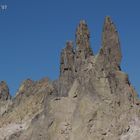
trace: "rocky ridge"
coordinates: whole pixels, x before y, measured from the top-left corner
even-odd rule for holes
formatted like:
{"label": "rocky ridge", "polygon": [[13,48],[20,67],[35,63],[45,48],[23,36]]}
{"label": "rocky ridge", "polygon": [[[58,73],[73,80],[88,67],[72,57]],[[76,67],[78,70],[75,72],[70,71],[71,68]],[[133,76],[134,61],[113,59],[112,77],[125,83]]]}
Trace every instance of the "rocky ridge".
{"label": "rocky ridge", "polygon": [[0,111],[0,140],[74,140],[139,140],[140,134],[140,102],[134,89],[130,82],[127,74],[121,71],[121,67],[120,66],[122,57],[120,43],[118,33],[116,28],[110,17],[106,17],[103,25],[102,42],[102,47],[97,55],[94,55],[90,44],[90,33],[86,22],[81,20],[76,30],[76,49],[73,41],[68,41],[65,48],[61,51],[60,66],[60,75],[59,79],[55,81],[51,81],[47,78],[37,81],[33,81],[29,79],[23,82],[15,97],[11,99],[8,88],[5,82],[0,82],[0,109],[5,111]]}

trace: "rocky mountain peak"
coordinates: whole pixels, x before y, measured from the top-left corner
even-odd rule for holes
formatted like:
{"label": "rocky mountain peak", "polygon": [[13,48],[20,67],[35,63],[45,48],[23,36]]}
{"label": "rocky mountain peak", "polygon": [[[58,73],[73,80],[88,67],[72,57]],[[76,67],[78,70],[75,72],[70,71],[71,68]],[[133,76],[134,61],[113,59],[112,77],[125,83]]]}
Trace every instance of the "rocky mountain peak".
{"label": "rocky mountain peak", "polygon": [[120,69],[120,65],[122,57],[120,44],[119,37],[117,30],[115,26],[110,17],[107,16],[105,19],[103,28],[102,39],[102,47],[100,51],[99,56],[101,62],[99,62],[103,64],[101,65],[104,65],[104,68],[114,70],[118,70]]}
{"label": "rocky mountain peak", "polygon": [[[123,140],[139,140],[140,136],[140,101],[137,97],[137,94],[130,82],[127,74],[121,71],[120,66],[122,56],[121,51],[118,33],[115,26],[110,17],[106,17],[104,22],[102,36],[102,47],[97,55],[93,55],[90,45],[90,35],[88,27],[85,21],[80,21],[76,31],[76,42],[71,41],[67,41],[64,49],[62,50],[60,60],[60,75],[58,79],[54,81],[51,81],[47,78],[37,81],[33,81],[29,79],[24,81],[18,91],[17,96],[13,98],[9,104],[1,102],[0,107],[0,140],[57,140]],[[8,96],[9,92],[8,88],[5,82],[0,82],[0,97],[5,97],[4,94]]]}
{"label": "rocky mountain peak", "polygon": [[88,61],[96,62],[95,66],[98,71],[101,71],[100,75],[101,77],[102,72],[106,73],[106,77],[111,72],[115,70],[120,70],[121,57],[121,51],[118,33],[115,26],[110,17],[106,16],[105,19],[103,27],[102,38],[102,49],[101,47],[99,54],[95,55],[94,57],[92,49],[90,46],[90,34],[87,23],[86,24],[85,20],[81,20],[77,28],[76,33],[76,40],[75,45],[76,43],[76,48],[74,48],[74,44],[71,40],[66,43],[66,47],[62,50],[61,56],[60,69],[60,77],[59,94],[62,95],[67,95],[68,91],[72,85],[73,82],[78,76],[82,71],[83,69],[87,69]]}
{"label": "rocky mountain peak", "polygon": [[74,62],[74,57],[75,55],[73,43],[72,41],[67,41],[66,43],[66,47],[62,50],[61,54],[60,63],[60,74],[59,89],[59,94],[62,95],[67,95],[67,91],[72,83],[74,78],[74,71],[75,67]]}
{"label": "rocky mountain peak", "polygon": [[73,51],[73,46],[74,48],[73,43],[73,41],[68,41],[67,40],[66,45],[67,50],[69,50]]}
{"label": "rocky mountain peak", "polygon": [[93,54],[93,53],[90,47],[90,33],[88,27],[88,25],[87,25],[85,20],[81,20],[77,28],[76,33],[76,57],[80,59],[84,59]]}
{"label": "rocky mountain peak", "polygon": [[73,46],[74,48],[73,43],[72,41],[67,41],[66,46],[62,51],[61,54],[61,58],[60,62],[61,60],[60,65],[60,74],[61,76],[65,74],[66,74],[66,76],[69,71],[73,71],[74,61],[74,50]]}
{"label": "rocky mountain peak", "polygon": [[27,88],[30,88],[33,84],[35,82],[30,79],[25,80],[23,81],[19,90],[19,92],[26,92],[23,90],[27,90]]}
{"label": "rocky mountain peak", "polygon": [[4,101],[10,99],[11,98],[10,95],[8,86],[6,82],[5,81],[1,81],[0,84],[0,100]]}

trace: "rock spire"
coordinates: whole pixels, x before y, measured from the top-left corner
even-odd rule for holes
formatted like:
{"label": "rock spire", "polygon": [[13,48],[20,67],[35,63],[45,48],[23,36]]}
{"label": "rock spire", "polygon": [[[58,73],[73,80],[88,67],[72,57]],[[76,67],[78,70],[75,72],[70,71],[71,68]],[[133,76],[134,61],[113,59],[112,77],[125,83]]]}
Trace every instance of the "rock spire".
{"label": "rock spire", "polygon": [[93,54],[93,53],[90,47],[90,33],[87,25],[85,21],[83,20],[81,20],[77,28],[76,33],[76,56],[80,59],[84,59]]}
{"label": "rock spire", "polygon": [[66,46],[67,47],[63,49],[61,53],[61,60],[60,64],[61,62],[60,69],[60,75],[62,76],[63,75],[67,75],[71,76],[72,72],[74,68],[74,57],[73,42],[71,41],[67,41]]}
{"label": "rock spire", "polygon": [[71,41],[67,41],[66,46],[62,51],[61,54],[60,70],[60,74],[59,89],[58,87],[59,91],[59,94],[63,96],[66,96],[67,95],[67,91],[68,91],[74,79],[74,68],[75,70],[74,61],[74,55],[73,42]]}
{"label": "rock spire", "polygon": [[68,91],[72,84],[74,79],[77,77],[77,73],[79,72],[81,68],[85,63],[86,59],[93,55],[92,48],[91,50],[90,43],[90,35],[88,27],[85,21],[83,20],[81,20],[76,30],[76,47],[74,50],[74,44],[72,41],[68,41],[66,44],[66,47],[62,50],[61,54],[60,63],[60,75],[59,90],[59,94],[62,95],[67,95],[65,94],[69,92]]}
{"label": "rock spire", "polygon": [[100,62],[101,60],[102,65],[105,65],[102,67],[109,69],[109,68],[113,70],[117,70],[120,69],[120,65],[122,57],[121,52],[120,43],[118,33],[116,28],[110,17],[107,16],[105,19],[104,26],[103,25],[102,41],[102,47],[99,54]]}
{"label": "rock spire", "polygon": [[10,99],[11,97],[10,96],[9,89],[6,82],[5,81],[1,81],[0,84],[0,100],[4,101]]}

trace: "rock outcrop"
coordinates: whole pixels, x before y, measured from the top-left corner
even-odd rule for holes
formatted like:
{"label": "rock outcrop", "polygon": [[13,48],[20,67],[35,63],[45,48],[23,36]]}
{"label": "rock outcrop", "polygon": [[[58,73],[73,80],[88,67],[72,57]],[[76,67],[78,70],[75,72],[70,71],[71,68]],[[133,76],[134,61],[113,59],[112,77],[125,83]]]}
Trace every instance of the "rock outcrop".
{"label": "rock outcrop", "polygon": [[85,63],[85,58],[86,60],[89,56],[93,55],[93,54],[90,44],[90,33],[87,25],[85,21],[83,19],[78,26],[76,32],[76,43],[75,58],[75,68],[76,72],[80,71],[81,65]]}
{"label": "rock outcrop", "polygon": [[74,81],[74,80],[77,76],[81,70],[81,69],[86,62],[87,58],[88,58],[91,56],[93,56],[93,52],[90,46],[90,35],[88,27],[85,21],[83,19],[78,26],[76,32],[76,48],[74,48],[74,44],[72,41],[68,41],[66,44],[66,46],[62,51],[61,55],[60,70],[59,95],[66,96],[68,95],[68,91],[69,91],[71,86]]}
{"label": "rock outcrop", "polygon": [[74,63],[74,53],[75,55],[73,43],[72,41],[68,41],[66,44],[66,48],[63,49],[61,54],[60,71],[59,87],[59,95],[63,96],[67,96],[68,95],[68,91],[70,88],[73,82],[74,78],[74,72],[75,68]]}
{"label": "rock outcrop", "polygon": [[5,81],[1,81],[0,84],[0,102],[2,100],[3,101],[7,100],[11,98],[9,93],[9,89],[6,82]]}
{"label": "rock outcrop", "polygon": [[109,68],[111,70],[119,70],[120,68],[121,59],[122,59],[121,51],[119,38],[117,30],[114,24],[111,20],[110,17],[106,17],[105,20],[103,28],[102,39],[102,47],[99,53],[99,58],[98,58],[100,62],[98,63],[102,63],[102,67],[100,68],[104,69],[103,68],[108,70],[109,72]]}
{"label": "rock outcrop", "polygon": [[85,21],[83,19],[78,26],[76,32],[76,57],[77,57],[82,60],[87,58],[88,56],[93,55],[93,54],[90,44],[90,33],[87,25]]}
{"label": "rock outcrop", "polygon": [[11,96],[10,95],[8,86],[6,82],[5,81],[1,81],[0,84],[0,116],[4,114],[8,108],[11,103]]}
{"label": "rock outcrop", "polygon": [[[72,41],[68,41],[65,48],[62,50],[60,62],[60,76],[58,80],[52,82],[46,78],[39,81],[33,81],[29,79],[23,82],[16,95],[11,101],[11,103],[0,116],[0,140],[67,140],[139,140],[140,134],[140,101],[137,96],[137,94],[130,82],[127,74],[121,71],[121,67],[120,66],[122,57],[118,33],[115,26],[110,17],[106,17],[103,27],[102,40],[102,47],[97,55],[94,55],[90,45],[90,35],[89,30],[85,21],[81,21],[76,31],[76,46]],[[0,92],[2,96],[3,97],[4,92]],[[2,99],[7,100],[7,97]]]}

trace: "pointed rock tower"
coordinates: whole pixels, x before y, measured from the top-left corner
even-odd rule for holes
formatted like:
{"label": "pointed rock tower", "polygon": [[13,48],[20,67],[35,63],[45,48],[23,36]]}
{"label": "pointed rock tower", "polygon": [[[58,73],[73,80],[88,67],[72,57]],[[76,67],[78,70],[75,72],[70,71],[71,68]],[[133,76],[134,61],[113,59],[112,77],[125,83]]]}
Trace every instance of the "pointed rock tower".
{"label": "pointed rock tower", "polygon": [[105,19],[104,26],[103,25],[102,41],[102,47],[99,53],[99,58],[98,56],[101,65],[103,66],[100,68],[104,68],[110,70],[108,69],[113,70],[118,70],[120,69],[120,65],[122,57],[121,51],[119,38],[117,30],[115,26],[110,17],[107,16]]}
{"label": "pointed rock tower", "polygon": [[92,48],[91,50],[90,43],[90,35],[88,27],[85,21],[83,19],[79,24],[76,31],[76,48],[74,51],[74,46],[72,41],[68,41],[66,44],[66,46],[62,51],[60,61],[61,61],[60,68],[60,75],[59,88],[58,86],[59,91],[59,95],[66,96],[67,96],[69,90],[74,80],[77,76],[78,72],[81,71],[82,66],[86,63],[87,58],[88,58],[93,55]]}
{"label": "pointed rock tower", "polygon": [[61,60],[60,65],[60,75],[59,90],[59,94],[63,96],[66,96],[69,89],[74,79],[74,56],[73,43],[72,41],[68,41],[66,44],[66,48],[63,49],[61,53],[61,56],[60,60],[61,58],[60,62]]}
{"label": "pointed rock tower", "polygon": [[66,48],[63,49],[61,53],[61,60],[60,64],[61,62],[60,71],[60,76],[63,76],[64,75],[69,77],[73,75],[72,74],[74,69],[74,57],[73,42],[72,41],[68,41],[66,44]]}
{"label": "pointed rock tower", "polygon": [[80,68],[83,63],[84,63],[85,59],[86,59],[90,56],[93,55],[92,48],[91,50],[90,43],[90,33],[87,25],[85,21],[83,19],[78,26],[76,32],[76,46],[75,59],[76,67],[76,71],[79,71]]}
{"label": "pointed rock tower", "polygon": [[77,28],[76,33],[76,53],[77,57],[78,57],[83,59],[88,57],[89,56],[93,54],[93,53],[90,47],[90,33],[87,25],[85,21],[83,20],[81,20],[80,23]]}

